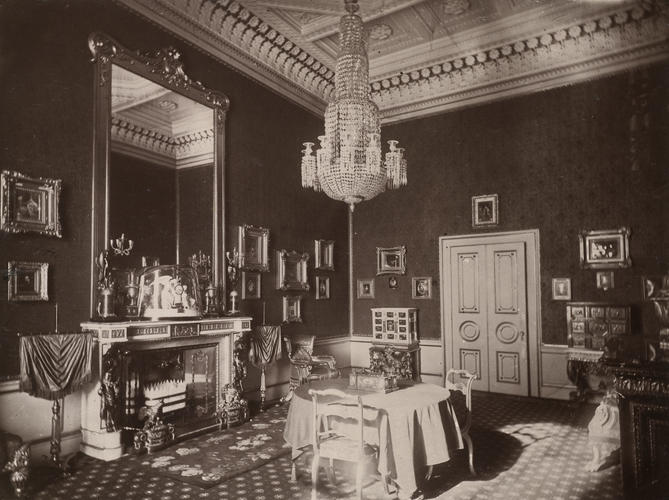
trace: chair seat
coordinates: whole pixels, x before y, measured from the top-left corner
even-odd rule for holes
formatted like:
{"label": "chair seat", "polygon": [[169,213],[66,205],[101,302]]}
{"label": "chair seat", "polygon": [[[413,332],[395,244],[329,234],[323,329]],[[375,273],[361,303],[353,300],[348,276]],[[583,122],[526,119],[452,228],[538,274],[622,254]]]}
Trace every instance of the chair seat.
{"label": "chair seat", "polygon": [[[345,436],[336,435],[331,437],[327,438],[320,442],[320,456],[330,458],[348,461],[357,461],[359,446],[358,440],[351,439]],[[366,443],[363,446],[363,455],[367,458],[373,458],[377,453],[377,448]]]}

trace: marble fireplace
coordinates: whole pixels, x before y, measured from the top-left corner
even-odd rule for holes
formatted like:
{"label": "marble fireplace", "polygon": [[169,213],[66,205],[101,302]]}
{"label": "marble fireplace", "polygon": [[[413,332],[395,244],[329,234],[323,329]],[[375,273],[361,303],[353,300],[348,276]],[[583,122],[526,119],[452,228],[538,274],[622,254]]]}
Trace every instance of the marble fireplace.
{"label": "marble fireplace", "polygon": [[158,321],[90,322],[82,323],[82,329],[93,333],[97,340],[94,361],[94,382],[88,385],[83,392],[81,412],[82,452],[101,460],[112,460],[120,457],[130,449],[135,431],[141,428],[146,408],[153,402],[160,402],[162,421],[174,426],[176,440],[216,427],[216,409],[221,401],[221,391],[224,385],[234,381],[234,342],[251,329],[251,317],[230,317],[183,321]]}

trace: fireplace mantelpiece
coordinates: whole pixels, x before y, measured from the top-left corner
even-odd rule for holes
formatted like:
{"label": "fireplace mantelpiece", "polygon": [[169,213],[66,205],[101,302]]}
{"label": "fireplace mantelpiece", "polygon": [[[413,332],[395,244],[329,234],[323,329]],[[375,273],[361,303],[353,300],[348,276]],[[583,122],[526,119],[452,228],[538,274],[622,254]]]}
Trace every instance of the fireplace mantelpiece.
{"label": "fireplace mantelpiece", "polygon": [[81,451],[91,456],[104,460],[112,460],[120,457],[123,453],[120,429],[108,431],[105,418],[103,401],[100,392],[100,379],[103,372],[103,358],[112,346],[121,347],[130,352],[186,347],[210,346],[214,344],[217,348],[216,404],[220,403],[221,389],[225,384],[233,382],[234,359],[234,342],[251,329],[251,317],[223,317],[194,320],[128,321],[116,322],[86,322],[81,324],[82,330],[94,333],[97,340],[96,353],[94,359],[94,381],[85,388],[82,395],[81,426],[82,436]]}

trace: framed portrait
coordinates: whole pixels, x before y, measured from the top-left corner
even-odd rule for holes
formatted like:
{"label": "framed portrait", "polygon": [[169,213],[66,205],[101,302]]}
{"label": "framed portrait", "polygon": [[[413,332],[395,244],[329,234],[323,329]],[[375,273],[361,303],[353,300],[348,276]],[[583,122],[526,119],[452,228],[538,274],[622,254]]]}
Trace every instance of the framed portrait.
{"label": "framed portrait", "polygon": [[596,274],[596,282],[597,288],[605,291],[614,288],[614,271],[598,271]]}
{"label": "framed portrait", "polygon": [[8,301],[48,301],[48,263],[30,262],[23,262],[9,261],[7,271],[8,279]]}
{"label": "framed portrait", "polygon": [[59,204],[61,189],[61,180],[44,178],[31,178],[18,172],[10,171],[3,171],[0,175],[0,229],[11,233],[26,232],[34,232],[49,236],[62,237],[59,209]]}
{"label": "framed portrait", "polygon": [[377,247],[377,275],[392,274],[405,274],[406,270],[406,246],[399,246],[397,247],[383,248]]}
{"label": "framed portrait", "polygon": [[282,290],[305,291],[309,290],[309,285],[307,279],[307,263],[310,255],[306,253],[299,253],[295,251],[280,250],[276,252],[277,268],[277,284],[276,288]]}
{"label": "framed portrait", "polygon": [[240,225],[238,233],[238,243],[240,255],[240,268],[244,270],[253,271],[265,272],[269,271],[268,241],[269,239],[269,229],[265,228],[248,225]]}
{"label": "framed portrait", "polygon": [[552,300],[562,300],[567,301],[571,300],[571,282],[570,278],[552,278]]}
{"label": "framed portrait", "polygon": [[392,276],[388,279],[388,283],[389,289],[391,289],[395,290],[399,288],[399,282],[396,276]]}
{"label": "framed portrait", "polygon": [[283,323],[302,322],[301,313],[301,296],[283,296]]}
{"label": "framed portrait", "polygon": [[432,299],[432,277],[412,277],[412,299]]}
{"label": "framed portrait", "polygon": [[261,277],[262,275],[258,272],[254,272],[242,271],[242,299],[249,299],[247,300],[260,299],[261,297]]}
{"label": "framed portrait", "polygon": [[326,276],[316,276],[315,280],[316,300],[323,300],[330,299],[330,278]]}
{"label": "framed portrait", "polygon": [[334,245],[334,241],[330,240],[315,240],[314,248],[315,260],[315,269],[320,270],[326,270],[330,271],[334,270],[333,257]]}
{"label": "framed portrait", "polygon": [[495,226],[499,223],[498,194],[492,194],[490,195],[481,195],[472,197],[472,223],[473,227],[478,227]]}
{"label": "framed portrait", "polygon": [[374,279],[358,279],[357,282],[357,299],[373,299],[375,296],[374,283]]}
{"label": "framed portrait", "polygon": [[623,227],[618,229],[610,230],[581,231],[579,236],[580,263],[582,268],[599,269],[609,269],[626,268],[631,266],[631,260],[629,254],[629,244],[630,228]]}

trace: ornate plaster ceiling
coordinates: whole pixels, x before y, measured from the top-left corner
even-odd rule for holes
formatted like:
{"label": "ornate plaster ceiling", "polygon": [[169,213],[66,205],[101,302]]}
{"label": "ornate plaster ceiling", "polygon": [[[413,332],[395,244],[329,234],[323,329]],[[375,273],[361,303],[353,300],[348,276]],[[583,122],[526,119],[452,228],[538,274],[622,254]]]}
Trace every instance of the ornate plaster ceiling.
{"label": "ornate plaster ceiling", "polygon": [[[384,123],[425,115],[459,107],[590,79],[668,58],[669,24],[660,0],[360,0],[360,13],[370,33],[369,58],[372,97],[380,107]],[[196,44],[225,62],[310,110],[322,115],[333,88],[339,19],[344,11],[344,0],[117,0],[130,8]]]}
{"label": "ornate plaster ceiling", "polygon": [[165,166],[179,168],[209,164],[213,164],[213,113],[211,109],[180,94],[172,91],[118,66],[112,66],[111,124],[112,150]]}

